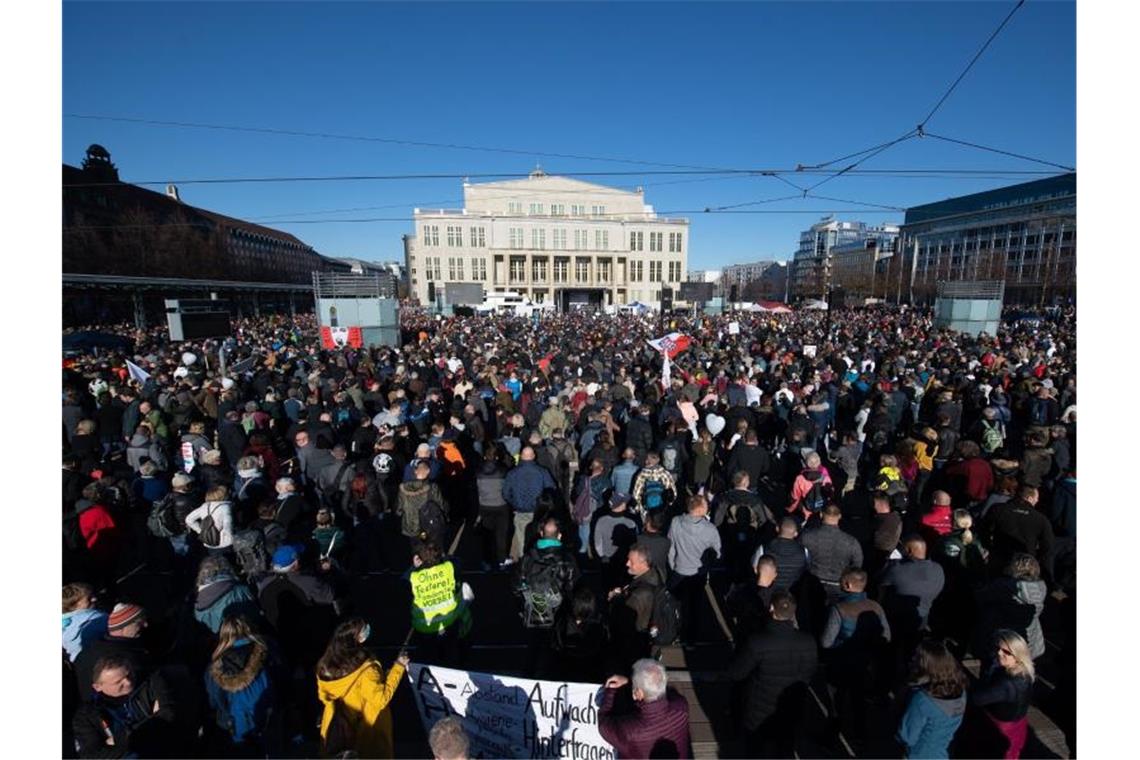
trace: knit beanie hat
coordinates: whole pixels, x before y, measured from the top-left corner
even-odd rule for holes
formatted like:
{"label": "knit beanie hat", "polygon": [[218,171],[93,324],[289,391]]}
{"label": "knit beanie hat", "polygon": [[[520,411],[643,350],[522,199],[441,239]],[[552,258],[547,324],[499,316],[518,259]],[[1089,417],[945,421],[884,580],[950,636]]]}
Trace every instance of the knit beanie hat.
{"label": "knit beanie hat", "polygon": [[136,604],[121,603],[116,604],[107,621],[107,629],[110,631],[117,631],[125,628],[135,622],[144,617],[144,609]]}

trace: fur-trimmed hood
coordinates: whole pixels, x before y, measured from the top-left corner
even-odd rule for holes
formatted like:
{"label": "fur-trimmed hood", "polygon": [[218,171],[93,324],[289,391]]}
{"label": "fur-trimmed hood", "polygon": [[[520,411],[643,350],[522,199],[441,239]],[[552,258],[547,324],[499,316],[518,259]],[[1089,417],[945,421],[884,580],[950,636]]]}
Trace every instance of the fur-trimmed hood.
{"label": "fur-trimmed hood", "polygon": [[262,643],[253,639],[240,639],[218,659],[210,665],[210,676],[221,689],[231,693],[240,691],[248,687],[257,677],[267,663],[269,649]]}

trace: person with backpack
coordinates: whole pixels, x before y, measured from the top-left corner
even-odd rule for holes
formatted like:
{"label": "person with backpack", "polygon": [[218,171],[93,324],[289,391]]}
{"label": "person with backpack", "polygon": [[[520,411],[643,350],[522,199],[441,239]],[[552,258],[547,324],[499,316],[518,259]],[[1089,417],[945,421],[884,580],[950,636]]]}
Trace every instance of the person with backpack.
{"label": "person with backpack", "polygon": [[574,554],[562,544],[560,527],[556,518],[548,516],[542,524],[540,538],[520,562],[515,588],[516,593],[521,597],[523,626],[533,633],[526,672],[541,678],[546,668],[539,668],[536,660],[547,648],[547,633],[553,625],[563,602],[569,600],[580,573]]}
{"label": "person with backpack", "polygon": [[986,456],[991,456],[1005,445],[1005,433],[1004,426],[998,417],[998,410],[990,405],[982,409],[982,418],[978,420],[974,429],[971,438],[977,442]]}
{"label": "person with backpack", "polygon": [[229,491],[223,486],[217,486],[206,492],[203,504],[186,516],[185,523],[190,532],[196,535],[199,540],[209,553],[224,553],[233,545],[234,522],[231,503],[228,499]]}
{"label": "person with backpack", "polygon": [[414,471],[415,479],[400,485],[397,503],[397,512],[401,517],[401,533],[410,540],[417,539],[426,534],[428,540],[440,545],[446,542],[448,519],[447,502],[438,484],[429,481],[431,468],[426,460],[420,460],[415,464]]}
{"label": "person with backpack", "polygon": [[420,661],[457,668],[462,661],[466,640],[472,626],[470,602],[473,598],[466,583],[459,582],[456,563],[450,558],[446,557],[438,544],[429,541],[418,544],[412,560],[412,567],[407,576],[412,592],[411,615],[414,639]]}
{"label": "person with backpack", "polygon": [[804,467],[793,483],[787,513],[798,516],[804,522],[820,512],[831,498],[832,481],[827,468],[823,466],[820,455],[816,451],[811,451],[804,456]]}
{"label": "person with backpack", "polygon": [[275,653],[266,638],[255,631],[249,620],[239,615],[231,615],[224,618],[219,630],[218,642],[212,654],[204,679],[208,699],[220,737],[214,755],[228,757],[261,756],[279,756],[282,752],[284,701],[282,690],[283,675]]}
{"label": "person with backpack", "polygon": [[668,507],[671,496],[676,494],[676,481],[672,474],[660,464],[660,454],[650,451],[645,456],[645,465],[634,479],[632,496],[634,501],[634,509],[640,517],[647,511]]}
{"label": "person with backpack", "polygon": [[241,614],[255,616],[260,614],[258,603],[249,586],[244,583],[224,556],[208,556],[200,563],[196,576],[194,586],[193,618],[207,629],[212,637],[217,634],[225,617]]}
{"label": "person with backpack", "polygon": [[323,577],[301,568],[301,553],[297,547],[287,544],[279,547],[271,558],[271,571],[257,581],[258,601],[268,623],[276,633],[287,659],[304,667],[312,667],[334,625],[339,604],[333,586]]}
{"label": "person with backpack", "polygon": [[691,434],[683,421],[678,420],[673,423],[672,433],[661,442],[658,449],[660,463],[673,479],[678,493],[685,479],[685,475],[690,457],[688,447]]}
{"label": "person with backpack", "polygon": [[358,618],[341,623],[336,629],[316,667],[318,698],[322,706],[320,729],[322,755],[326,757],[352,756],[366,758],[394,758],[393,727],[390,705],[409,665],[408,654],[401,652],[387,673],[365,646],[371,635],[371,625]]}
{"label": "person with backpack", "polygon": [[256,507],[272,492],[262,472],[262,463],[259,457],[248,455],[239,459],[232,490],[232,502],[237,514],[241,516],[239,520],[242,524],[248,524],[256,513]]}
{"label": "person with backpack", "polygon": [[631,581],[624,586],[612,588],[606,596],[610,605],[610,627],[615,647],[614,655],[621,668],[628,669],[634,661],[649,656],[656,643],[669,644],[674,642],[680,627],[679,610],[675,600],[659,579],[658,573],[653,570],[649,549],[639,543],[629,549],[626,565]]}
{"label": "person with backpack", "polygon": [[336,509],[340,507],[346,490],[350,487],[352,479],[354,475],[353,462],[348,456],[346,446],[337,443],[331,450],[332,460],[318,471],[316,478],[316,487],[320,500],[320,505]]}
{"label": "person with backpack", "polygon": [[579,553],[588,554],[590,550],[590,541],[592,521],[595,513],[605,501],[605,493],[611,489],[609,477],[605,473],[605,465],[601,460],[595,459],[589,461],[589,471],[580,475],[573,501],[572,516],[578,528],[579,546]]}
{"label": "person with backpack", "polygon": [[167,539],[177,556],[186,556],[190,550],[187,535],[186,518],[202,503],[202,499],[195,491],[195,482],[193,477],[183,472],[177,472],[171,480],[171,491],[153,504],[147,519],[147,528],[154,537]]}

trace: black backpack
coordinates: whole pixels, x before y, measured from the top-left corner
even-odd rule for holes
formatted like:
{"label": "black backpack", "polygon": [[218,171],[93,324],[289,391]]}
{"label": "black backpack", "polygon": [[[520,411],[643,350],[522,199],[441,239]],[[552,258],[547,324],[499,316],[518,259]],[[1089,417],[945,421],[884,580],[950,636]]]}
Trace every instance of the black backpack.
{"label": "black backpack", "polygon": [[538,570],[523,580],[521,591],[523,601],[523,625],[528,628],[549,628],[554,624],[555,618],[563,600],[560,578],[560,565],[556,562],[545,562],[532,565]]}
{"label": "black backpack", "polygon": [[821,475],[819,479],[813,483],[811,490],[805,495],[801,502],[805,510],[812,512],[817,512],[823,509],[826,505],[827,501],[824,489],[825,485]]}
{"label": "black backpack", "polygon": [[199,534],[199,539],[203,545],[212,548],[218,547],[221,542],[221,534],[220,529],[213,517],[213,509],[208,509],[207,515],[203,518]]}
{"label": "black backpack", "polygon": [[681,621],[681,608],[676,599],[668,589],[663,586],[659,586],[655,589],[653,610],[650,622],[651,633],[654,642],[659,645],[669,645],[676,642],[680,633]]}
{"label": "black backpack", "polygon": [[424,535],[439,546],[443,547],[447,529],[447,517],[441,505],[433,499],[429,499],[420,506],[418,511],[419,525],[419,535]]}
{"label": "black backpack", "polygon": [[180,523],[177,517],[173,493],[169,493],[153,504],[151,511],[147,519],[147,527],[151,534],[160,538],[167,538],[179,535],[185,532],[185,525]]}
{"label": "black backpack", "polygon": [[268,571],[269,563],[269,554],[266,546],[265,533],[261,530],[256,528],[239,531],[234,534],[232,546],[239,569],[247,579],[252,579]]}

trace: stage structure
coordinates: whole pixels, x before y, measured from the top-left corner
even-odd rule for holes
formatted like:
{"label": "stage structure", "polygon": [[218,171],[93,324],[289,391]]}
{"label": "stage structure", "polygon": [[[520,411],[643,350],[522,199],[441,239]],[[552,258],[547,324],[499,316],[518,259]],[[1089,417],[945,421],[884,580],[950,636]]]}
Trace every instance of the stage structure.
{"label": "stage structure", "polygon": [[983,332],[991,336],[996,334],[1000,321],[1006,282],[999,280],[983,281],[945,281],[937,283],[937,294],[934,307],[935,328],[947,328],[976,336]]}
{"label": "stage structure", "polygon": [[164,299],[170,341],[175,342],[208,338],[227,337],[231,336],[231,327],[228,303],[213,299]]}
{"label": "stage structure", "polygon": [[397,347],[400,343],[399,311],[397,299],[385,297],[385,281],[379,274],[361,275],[313,272],[314,297],[323,348],[332,349],[348,345],[356,348],[384,345]]}

